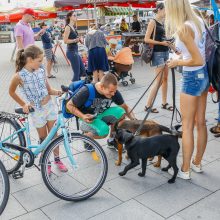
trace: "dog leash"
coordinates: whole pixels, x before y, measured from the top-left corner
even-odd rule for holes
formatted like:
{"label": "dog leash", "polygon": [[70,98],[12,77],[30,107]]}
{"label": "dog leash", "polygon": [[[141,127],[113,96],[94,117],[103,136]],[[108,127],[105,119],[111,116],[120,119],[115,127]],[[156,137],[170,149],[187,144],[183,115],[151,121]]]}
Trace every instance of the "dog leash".
{"label": "dog leash", "polygon": [[144,92],[136,103],[133,107],[128,114],[130,114],[136,107],[145,95],[153,84],[154,82],[160,74],[164,71],[165,67],[157,74],[157,75],[150,84]]}
{"label": "dog leash", "polygon": [[161,83],[163,79],[164,70],[166,65],[165,65],[163,69],[161,69],[163,70],[159,72],[155,79],[162,73],[160,81],[157,88],[156,93],[154,97],[150,106],[148,107],[147,112],[142,122],[135,133],[134,132],[134,136],[136,136],[140,135],[141,129],[142,129],[144,124],[150,113],[152,108],[157,96],[159,89],[161,85]]}
{"label": "dog leash", "polygon": [[[171,132],[173,135],[177,135],[179,133],[175,128],[173,125],[174,118],[175,112],[176,114],[176,121],[179,123],[181,123],[182,120],[181,115],[179,111],[176,106],[176,87],[175,72],[174,68],[171,69],[172,75],[172,85],[173,101],[173,109],[171,122],[170,127]],[[178,122],[178,114],[180,119]]]}

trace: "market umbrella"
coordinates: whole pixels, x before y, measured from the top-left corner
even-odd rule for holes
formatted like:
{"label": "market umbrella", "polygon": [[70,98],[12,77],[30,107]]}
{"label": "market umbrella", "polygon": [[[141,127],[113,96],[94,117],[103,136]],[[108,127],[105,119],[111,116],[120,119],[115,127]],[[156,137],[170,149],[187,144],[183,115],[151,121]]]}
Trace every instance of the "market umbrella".
{"label": "market umbrella", "polygon": [[100,6],[107,5],[113,3],[142,3],[153,2],[157,2],[154,0],[55,0],[54,4],[55,6],[55,7],[72,6],[77,6],[84,5],[84,6],[94,4],[97,6],[102,5]]}
{"label": "market umbrella", "polygon": [[[96,6],[117,6],[117,4],[128,3],[130,4],[128,5],[130,12],[131,10],[131,4],[134,3],[144,3],[146,4],[150,2],[157,2],[154,0],[55,0],[54,5],[56,7],[63,7],[67,6],[78,7],[87,7],[93,5],[93,6],[96,12]],[[97,16],[96,18],[96,24],[97,22]],[[96,15],[96,13],[95,12],[95,17]],[[112,5],[113,4],[115,5]]]}
{"label": "market umbrella", "polygon": [[[19,9],[6,13],[0,13],[0,23],[15,23],[19,21],[22,18],[24,9]],[[34,10],[35,14],[36,20],[42,20],[55,18],[57,17],[57,13],[53,12],[49,12],[41,10]]]}

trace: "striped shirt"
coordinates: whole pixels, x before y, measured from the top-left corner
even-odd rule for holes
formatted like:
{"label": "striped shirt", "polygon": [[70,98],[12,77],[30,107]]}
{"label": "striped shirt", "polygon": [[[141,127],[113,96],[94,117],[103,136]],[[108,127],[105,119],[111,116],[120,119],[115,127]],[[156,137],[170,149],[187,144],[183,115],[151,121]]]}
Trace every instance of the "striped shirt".
{"label": "striped shirt", "polygon": [[22,94],[24,99],[29,103],[33,104],[35,108],[40,109],[41,107],[41,102],[47,95],[48,97],[48,92],[46,84],[46,78],[45,69],[42,67],[38,68],[40,69],[33,71],[35,72],[30,72],[24,68],[18,73],[22,80],[22,85],[20,86],[20,90]]}

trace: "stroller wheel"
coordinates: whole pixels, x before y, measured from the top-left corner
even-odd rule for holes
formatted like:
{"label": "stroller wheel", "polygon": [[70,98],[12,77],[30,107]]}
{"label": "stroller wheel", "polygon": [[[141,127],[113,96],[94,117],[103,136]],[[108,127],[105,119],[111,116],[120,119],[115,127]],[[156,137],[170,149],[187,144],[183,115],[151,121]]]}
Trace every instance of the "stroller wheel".
{"label": "stroller wheel", "polygon": [[127,81],[123,81],[121,82],[123,86],[128,86],[128,82]]}
{"label": "stroller wheel", "polygon": [[132,84],[135,84],[135,79],[133,78],[131,78],[130,81]]}

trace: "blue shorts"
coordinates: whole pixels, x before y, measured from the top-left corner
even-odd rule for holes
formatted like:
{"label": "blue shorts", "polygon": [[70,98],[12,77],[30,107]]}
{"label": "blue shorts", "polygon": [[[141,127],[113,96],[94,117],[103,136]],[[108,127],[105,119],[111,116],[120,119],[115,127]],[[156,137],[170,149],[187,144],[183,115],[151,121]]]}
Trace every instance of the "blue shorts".
{"label": "blue shorts", "polygon": [[183,71],[182,76],[183,76],[182,83],[182,88],[181,92],[189,95],[196,96],[201,96],[201,95],[204,91],[208,90],[209,86],[209,79],[208,75],[207,68],[205,65],[204,67],[198,70],[192,71]]}
{"label": "blue shorts", "polygon": [[163,66],[167,63],[166,62],[169,58],[169,52],[167,51],[163,52],[153,52],[153,58],[152,56],[151,66],[156,66],[158,67]]}

